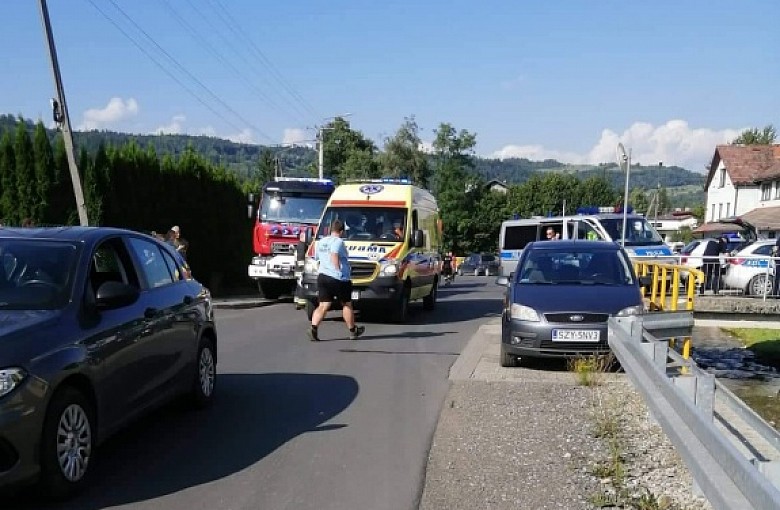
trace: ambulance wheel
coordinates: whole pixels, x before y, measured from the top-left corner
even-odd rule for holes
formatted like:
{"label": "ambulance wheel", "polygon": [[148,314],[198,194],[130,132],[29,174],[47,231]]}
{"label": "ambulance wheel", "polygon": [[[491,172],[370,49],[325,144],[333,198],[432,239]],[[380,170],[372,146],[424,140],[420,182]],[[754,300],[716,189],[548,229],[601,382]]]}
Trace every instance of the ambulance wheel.
{"label": "ambulance wheel", "polygon": [[428,296],[423,297],[423,309],[427,311],[434,310],[436,305],[438,290],[438,279],[432,287],[431,291]]}
{"label": "ambulance wheel", "polygon": [[409,285],[405,285],[400,297],[396,305],[396,309],[393,318],[396,323],[404,323],[407,321],[408,315],[410,296],[411,289],[410,289]]}

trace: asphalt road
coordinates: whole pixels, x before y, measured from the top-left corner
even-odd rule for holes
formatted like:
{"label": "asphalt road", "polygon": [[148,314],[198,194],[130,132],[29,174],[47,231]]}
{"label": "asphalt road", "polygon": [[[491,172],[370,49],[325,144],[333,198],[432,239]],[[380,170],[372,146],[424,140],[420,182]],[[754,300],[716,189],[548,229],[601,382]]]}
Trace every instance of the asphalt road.
{"label": "asphalt road", "polygon": [[[419,303],[414,304],[408,325],[383,324],[380,318],[365,318],[366,334],[357,341],[348,341],[346,328],[336,312],[320,328],[321,343],[311,343],[306,337],[306,315],[287,302],[254,309],[218,311],[219,355],[218,397],[213,408],[195,413],[177,406],[156,412],[109,441],[98,451],[92,488],[71,503],[50,508],[89,510],[106,508],[171,510],[224,509],[357,509],[417,509],[423,485],[427,455],[448,384],[449,368],[478,327],[500,312],[501,293],[489,277],[459,277],[453,285],[442,288],[436,311],[424,312]],[[32,493],[18,497],[10,506],[26,509],[42,508]]]}

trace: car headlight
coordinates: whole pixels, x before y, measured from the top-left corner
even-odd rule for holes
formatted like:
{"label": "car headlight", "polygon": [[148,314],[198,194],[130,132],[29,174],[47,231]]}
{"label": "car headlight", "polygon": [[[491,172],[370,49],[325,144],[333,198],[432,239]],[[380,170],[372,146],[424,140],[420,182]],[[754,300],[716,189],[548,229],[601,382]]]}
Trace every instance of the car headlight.
{"label": "car headlight", "polygon": [[635,316],[644,314],[644,305],[636,305],[634,306],[627,307],[619,311],[616,315],[618,317]]}
{"label": "car headlight", "polygon": [[517,304],[512,304],[510,308],[510,317],[513,319],[532,322],[539,322],[540,320],[538,313],[532,308],[523,305]]}
{"label": "car headlight", "polygon": [[2,397],[9,393],[13,390],[23,381],[26,376],[26,372],[20,368],[9,368],[5,369],[0,369],[0,397]]}
{"label": "car headlight", "polygon": [[380,268],[380,276],[394,276],[398,274],[399,270],[399,265],[397,261],[393,260],[386,260],[381,263]]}
{"label": "car headlight", "polygon": [[318,263],[315,259],[311,258],[306,258],[304,266],[304,272],[307,273],[318,273]]}

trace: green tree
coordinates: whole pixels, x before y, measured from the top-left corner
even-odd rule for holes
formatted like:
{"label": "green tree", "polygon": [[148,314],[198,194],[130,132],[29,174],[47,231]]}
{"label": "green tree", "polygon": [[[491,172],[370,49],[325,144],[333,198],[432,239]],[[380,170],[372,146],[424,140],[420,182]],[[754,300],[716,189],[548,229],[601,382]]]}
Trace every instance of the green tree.
{"label": "green tree", "polygon": [[474,213],[480,188],[479,180],[469,176],[468,172],[473,166],[473,149],[476,144],[476,135],[464,130],[457,131],[453,126],[442,122],[435,132],[436,137],[433,143],[435,167],[434,176],[434,188],[436,192],[443,223],[444,239],[443,243],[446,251],[461,253],[469,251],[477,233]]}
{"label": "green tree", "polygon": [[420,129],[413,116],[405,118],[403,123],[394,136],[385,140],[384,152],[379,156],[379,164],[382,176],[395,177],[410,177],[418,186],[428,187],[431,175],[431,169],[426,156],[421,149],[422,140],[419,135]]}
{"label": "green tree", "polygon": [[744,130],[739,136],[732,141],[732,144],[757,145],[770,145],[774,143],[777,135],[776,130],[771,123],[760,130],[757,128],[752,128]]}
{"label": "green tree", "polygon": [[49,191],[55,179],[55,173],[53,153],[47,132],[42,122],[39,121],[36,125],[33,140],[34,149],[35,179],[36,187],[34,195],[35,197],[35,206],[31,216],[37,221],[43,223],[48,223],[48,215],[50,194]]}
{"label": "green tree", "polygon": [[60,134],[55,139],[53,154],[53,181],[48,190],[47,209],[43,221],[49,224],[71,225],[78,223],[74,190],[72,184],[64,141]]}
{"label": "green tree", "polygon": [[650,200],[649,202],[646,189],[636,187],[632,189],[629,196],[629,203],[633,208],[635,212],[640,213],[649,214]]}
{"label": "green tree", "polygon": [[20,118],[16,129],[14,150],[16,167],[17,212],[17,216],[19,220],[30,219],[35,220],[34,215],[37,209],[35,186],[36,180],[35,171],[34,152],[32,142],[30,138],[26,123]]}
{"label": "green tree", "polygon": [[0,140],[0,223],[9,224],[16,224],[19,220],[17,212],[16,171],[16,167],[14,150],[12,138],[10,132],[6,131]]}
{"label": "green tree", "polygon": [[581,182],[581,198],[583,206],[610,206],[616,203],[618,197],[618,193],[608,178],[604,176],[592,176]]}
{"label": "green tree", "polygon": [[[367,163],[370,156],[372,162],[376,154],[376,146],[372,141],[364,137],[362,133],[351,129],[348,122],[340,117],[336,117],[323,131],[323,151],[324,175],[339,183],[350,177],[364,177],[359,174],[375,174],[376,163],[372,163],[373,167],[361,169],[358,165]],[[353,161],[347,166],[351,156]],[[354,153],[363,153],[358,156]]]}

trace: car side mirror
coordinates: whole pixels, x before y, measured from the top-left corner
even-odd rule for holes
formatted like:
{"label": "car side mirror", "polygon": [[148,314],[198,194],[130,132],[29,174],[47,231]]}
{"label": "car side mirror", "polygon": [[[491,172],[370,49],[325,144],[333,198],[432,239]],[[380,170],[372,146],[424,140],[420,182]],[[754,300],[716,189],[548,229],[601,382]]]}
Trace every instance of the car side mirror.
{"label": "car side mirror", "polygon": [[501,276],[496,279],[496,284],[503,287],[509,287],[510,283],[510,282],[509,278],[505,276]]}
{"label": "car side mirror", "polygon": [[307,247],[311,244],[312,240],[312,231],[310,228],[306,228],[304,232],[304,237],[303,241]]}
{"label": "car side mirror", "polygon": [[652,276],[648,275],[643,275],[645,276],[641,276],[637,279],[639,280],[639,285],[642,287],[648,287],[653,284],[652,283]]}
{"label": "car side mirror", "polygon": [[425,243],[424,232],[421,230],[414,230],[412,240],[413,247],[420,248],[424,247]]}
{"label": "car side mirror", "polygon": [[136,287],[124,283],[113,281],[109,281],[101,284],[96,293],[95,298],[95,304],[98,310],[108,310],[120,308],[134,303],[138,300],[140,293]]}

